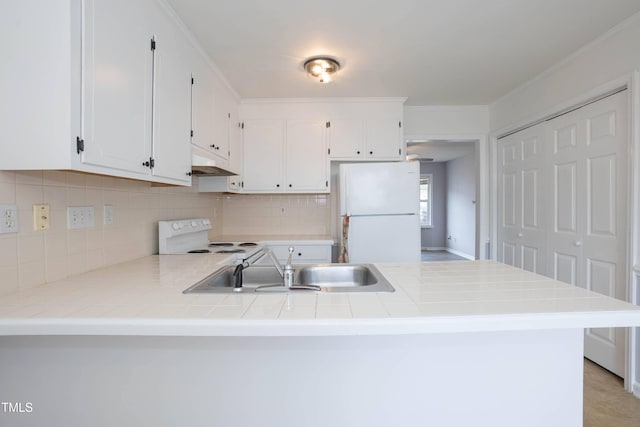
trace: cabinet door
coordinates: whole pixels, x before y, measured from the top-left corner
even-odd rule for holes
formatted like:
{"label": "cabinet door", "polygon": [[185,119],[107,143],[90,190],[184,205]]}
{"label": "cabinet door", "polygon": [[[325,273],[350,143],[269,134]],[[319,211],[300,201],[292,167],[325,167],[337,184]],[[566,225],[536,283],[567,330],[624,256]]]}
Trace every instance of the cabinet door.
{"label": "cabinet door", "polygon": [[369,158],[376,159],[400,159],[402,154],[401,146],[402,140],[401,120],[379,119],[381,120],[367,120],[365,134],[366,142],[365,153]]}
{"label": "cabinet door", "polygon": [[214,152],[214,110],[213,87],[213,72],[199,55],[194,53],[193,79],[192,92],[192,125],[193,135],[191,139],[192,143],[208,151]]}
{"label": "cabinet door", "polygon": [[324,121],[312,120],[288,120],[286,126],[286,154],[285,159],[286,169],[286,191],[301,191],[328,192],[328,172],[329,162],[326,147],[326,127]]}
{"label": "cabinet door", "polygon": [[252,120],[244,122],[243,136],[244,146],[244,157],[243,178],[245,191],[272,192],[279,192],[284,189],[283,172],[284,124],[283,120]]}
{"label": "cabinet door", "polygon": [[83,135],[85,147],[82,157],[83,163],[138,173],[142,176],[149,176],[149,169],[141,164],[149,160],[151,153],[152,62],[151,40],[152,34],[147,13],[151,5],[149,1],[103,0],[86,0],[84,9],[85,35],[83,46]]}
{"label": "cabinet door", "polygon": [[187,61],[184,57],[190,47],[185,37],[176,26],[163,11],[157,9],[157,19],[155,23],[154,79],[153,154],[155,165],[152,170],[153,176],[190,183],[191,159],[190,133],[191,129],[191,71]]}
{"label": "cabinet door", "polygon": [[240,125],[238,117],[238,107],[235,103],[230,110],[229,127],[229,170],[238,174],[238,175],[229,177],[229,189],[235,191],[241,190],[242,176],[243,148],[242,145],[242,135],[240,129]]}
{"label": "cabinet door", "polygon": [[364,122],[360,120],[337,119],[339,120],[331,120],[328,134],[330,153],[330,158],[335,159],[349,159],[354,160],[365,158],[364,147],[364,138],[365,134],[364,127]]}
{"label": "cabinet door", "polygon": [[214,129],[213,140],[213,148],[216,155],[224,159],[229,159],[230,137],[231,139],[229,124],[231,117],[231,109],[235,103],[235,101],[229,91],[217,77],[214,80],[211,94],[209,94],[213,99],[213,125]]}

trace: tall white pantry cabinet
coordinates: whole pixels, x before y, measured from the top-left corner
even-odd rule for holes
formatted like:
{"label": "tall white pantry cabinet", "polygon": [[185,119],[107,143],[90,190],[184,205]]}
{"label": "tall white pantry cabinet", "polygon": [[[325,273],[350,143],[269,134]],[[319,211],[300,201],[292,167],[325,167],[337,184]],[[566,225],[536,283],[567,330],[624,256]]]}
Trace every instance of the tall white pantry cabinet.
{"label": "tall white pantry cabinet", "polygon": [[147,0],[132,2],[121,0],[76,0],[58,1],[32,0],[27,2],[11,2],[4,9],[0,19],[0,34],[5,41],[1,47],[4,64],[0,69],[0,83],[3,95],[0,99],[0,136],[3,146],[0,169],[66,169],[173,184],[191,185],[191,65],[196,51],[161,1]]}

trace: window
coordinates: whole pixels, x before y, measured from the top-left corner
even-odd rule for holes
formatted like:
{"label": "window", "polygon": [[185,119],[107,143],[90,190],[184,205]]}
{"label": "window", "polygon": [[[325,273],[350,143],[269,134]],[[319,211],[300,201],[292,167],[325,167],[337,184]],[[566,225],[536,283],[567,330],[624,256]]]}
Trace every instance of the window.
{"label": "window", "polygon": [[426,174],[421,176],[420,181],[420,221],[421,227],[429,228],[433,227],[432,220],[432,186],[433,174]]}

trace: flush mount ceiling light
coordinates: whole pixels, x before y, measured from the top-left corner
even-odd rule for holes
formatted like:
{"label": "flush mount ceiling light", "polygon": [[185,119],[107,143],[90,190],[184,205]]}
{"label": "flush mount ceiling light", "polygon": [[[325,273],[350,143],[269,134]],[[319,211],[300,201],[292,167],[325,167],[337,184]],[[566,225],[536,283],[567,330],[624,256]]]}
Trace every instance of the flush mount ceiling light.
{"label": "flush mount ceiling light", "polygon": [[309,75],[317,79],[321,83],[328,83],[332,81],[331,76],[337,72],[340,68],[340,63],[331,57],[318,56],[307,59],[303,64],[304,68]]}

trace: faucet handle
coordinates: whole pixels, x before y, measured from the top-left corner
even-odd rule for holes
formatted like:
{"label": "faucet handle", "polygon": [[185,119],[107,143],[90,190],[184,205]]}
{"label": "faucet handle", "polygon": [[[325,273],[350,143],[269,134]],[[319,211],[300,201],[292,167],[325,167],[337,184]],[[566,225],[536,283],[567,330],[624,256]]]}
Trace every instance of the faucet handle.
{"label": "faucet handle", "polygon": [[290,266],[292,261],[293,251],[294,253],[294,248],[295,247],[291,246],[288,248],[289,256],[287,262],[287,266]]}

